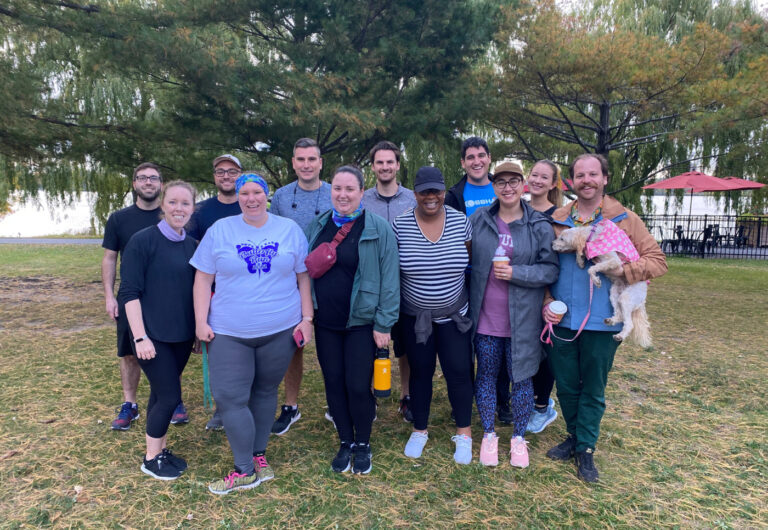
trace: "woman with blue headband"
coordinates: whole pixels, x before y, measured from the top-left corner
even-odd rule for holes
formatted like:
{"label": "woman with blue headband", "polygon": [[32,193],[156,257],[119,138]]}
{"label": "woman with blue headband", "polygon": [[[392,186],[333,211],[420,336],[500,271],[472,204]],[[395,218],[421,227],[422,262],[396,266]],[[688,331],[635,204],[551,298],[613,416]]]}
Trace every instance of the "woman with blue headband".
{"label": "woman with blue headband", "polygon": [[[211,386],[233,454],[235,469],[224,478],[208,484],[212,493],[222,495],[238,489],[249,489],[275,477],[264,456],[277,404],[277,392],[298,343],[311,340],[313,312],[309,279],[304,262],[307,255],[307,239],[295,221],[267,213],[268,185],[260,175],[246,172],[237,179],[236,188],[242,215],[220,219],[207,231],[190,262],[197,269],[194,287],[196,336],[208,344]],[[216,294],[211,298],[211,284],[216,283]]]}
{"label": "woman with blue headband", "polygon": [[365,210],[362,201],[364,189],[362,172],[354,166],[342,166],[334,172],[331,190],[332,209],[317,216],[307,228],[310,249],[322,254],[321,244],[341,240],[336,247],[336,260],[330,268],[320,276],[314,271],[312,285],[317,317],[315,321],[316,349],[324,379],[327,403],[338,433],[340,447],[331,464],[333,471],[342,473],[351,469],[354,474],[367,474],[372,470],[370,439],[375,410],[371,386],[376,348],[388,347],[391,329],[398,317],[400,293],[398,252],[394,234],[387,220]]}

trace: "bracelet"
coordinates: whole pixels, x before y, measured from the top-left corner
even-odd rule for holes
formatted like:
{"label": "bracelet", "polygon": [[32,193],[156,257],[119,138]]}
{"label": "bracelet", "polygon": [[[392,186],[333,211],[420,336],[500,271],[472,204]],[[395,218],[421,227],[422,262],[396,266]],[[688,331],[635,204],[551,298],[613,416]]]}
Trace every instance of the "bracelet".
{"label": "bracelet", "polygon": [[143,341],[146,339],[148,339],[148,336],[145,334],[144,336],[134,339],[134,343],[138,343]]}
{"label": "bracelet", "polygon": [[302,316],[302,321],[312,322],[314,317],[312,316],[304,316],[303,318]]}

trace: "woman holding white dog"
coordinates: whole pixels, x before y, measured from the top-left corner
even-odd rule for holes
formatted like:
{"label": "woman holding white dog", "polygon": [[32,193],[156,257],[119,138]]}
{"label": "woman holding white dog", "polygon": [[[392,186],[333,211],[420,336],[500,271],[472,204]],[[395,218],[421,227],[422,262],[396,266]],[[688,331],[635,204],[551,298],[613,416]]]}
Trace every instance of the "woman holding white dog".
{"label": "woman holding white dog", "polygon": [[554,282],[558,275],[558,257],[552,249],[553,232],[549,219],[522,200],[524,177],[520,163],[506,161],[496,166],[491,183],[498,199],[490,206],[477,210],[470,219],[473,227],[470,299],[471,317],[476,330],[474,343],[478,366],[475,390],[477,406],[485,433],[481,444],[480,461],[485,466],[498,466],[498,439],[494,426],[496,407],[496,381],[504,356],[512,385],[511,400],[514,428],[510,443],[510,464],[516,467],[528,467],[529,459],[524,435],[534,404],[532,377],[537,373],[542,355],[539,337],[543,323],[539,305],[549,284]]}
{"label": "woman holding white dog", "polygon": [[[621,324],[609,327],[604,320],[614,314],[608,295],[612,284],[608,277],[601,275],[602,287],[591,287],[587,267],[579,267],[573,252],[560,254],[560,275],[545,299],[543,314],[546,321],[554,325],[554,332],[548,352],[550,367],[555,377],[558,397],[568,433],[566,440],[548,451],[547,456],[553,459],[566,461],[575,457],[578,477],[587,482],[597,482],[599,475],[593,457],[605,408],[605,388],[618,344],[612,336],[621,329]],[[555,235],[570,227],[592,225],[606,218],[612,221],[627,234],[639,254],[639,260],[624,265],[614,273],[620,275],[630,284],[659,277],[667,271],[665,256],[638,216],[604,193],[609,177],[607,160],[602,155],[584,154],[577,157],[569,168],[577,200],[556,210],[553,216]],[[548,305],[555,299],[565,303],[567,310],[564,316],[553,313]]]}

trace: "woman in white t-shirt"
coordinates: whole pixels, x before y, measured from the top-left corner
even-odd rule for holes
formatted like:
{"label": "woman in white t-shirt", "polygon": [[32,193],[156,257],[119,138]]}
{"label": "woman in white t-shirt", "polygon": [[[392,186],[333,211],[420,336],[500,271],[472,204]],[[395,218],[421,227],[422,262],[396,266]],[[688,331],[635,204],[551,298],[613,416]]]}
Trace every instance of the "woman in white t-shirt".
{"label": "woman in white t-shirt", "polygon": [[[235,469],[226,478],[209,483],[210,492],[224,495],[234,490],[251,488],[275,476],[264,456],[277,404],[277,390],[297,346],[311,340],[313,311],[309,279],[304,263],[307,253],[307,239],[295,221],[267,213],[268,186],[262,177],[254,173],[245,173],[237,179],[236,188],[242,215],[222,218],[207,231],[190,262],[197,270],[194,287],[196,334],[199,339],[208,343],[211,386],[234,457]],[[211,296],[211,285],[216,282],[215,294]]]}

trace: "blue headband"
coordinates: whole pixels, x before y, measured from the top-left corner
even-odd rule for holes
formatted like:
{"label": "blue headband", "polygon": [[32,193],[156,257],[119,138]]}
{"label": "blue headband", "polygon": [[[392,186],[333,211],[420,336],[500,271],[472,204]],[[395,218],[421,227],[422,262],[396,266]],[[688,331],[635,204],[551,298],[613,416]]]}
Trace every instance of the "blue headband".
{"label": "blue headband", "polygon": [[236,189],[236,193],[240,194],[239,193],[244,184],[248,182],[253,182],[259,185],[263,188],[265,194],[269,196],[269,187],[264,178],[257,174],[253,173],[245,173],[240,176],[237,180],[235,185]]}

